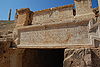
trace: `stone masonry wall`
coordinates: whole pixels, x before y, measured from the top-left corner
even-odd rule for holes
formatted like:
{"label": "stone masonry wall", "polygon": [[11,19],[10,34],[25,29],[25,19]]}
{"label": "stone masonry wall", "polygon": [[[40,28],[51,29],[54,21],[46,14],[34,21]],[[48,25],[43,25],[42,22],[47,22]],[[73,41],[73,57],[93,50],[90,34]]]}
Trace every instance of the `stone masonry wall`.
{"label": "stone masonry wall", "polygon": [[17,20],[16,19],[17,22],[16,27],[25,26],[30,25],[32,21],[32,18],[31,17],[33,12],[29,10],[31,9],[27,8],[23,8],[18,10],[17,11],[18,15],[19,13]]}
{"label": "stone masonry wall", "polygon": [[61,19],[67,19],[73,17],[73,5],[64,5],[66,6],[62,6],[57,8],[52,8],[41,11],[38,11],[34,13],[33,17],[32,24],[40,24],[49,23],[53,23],[61,21]]}
{"label": "stone masonry wall", "polygon": [[39,30],[35,30],[33,29],[29,31],[24,32],[26,31],[20,33],[20,44],[23,45],[38,45],[36,46],[42,45],[46,45],[59,46],[77,44],[77,45],[80,44],[88,44],[89,43],[88,34],[88,27],[85,25],[80,26],[82,25],[73,26],[72,24],[72,26],[68,25],[70,26],[65,25],[63,26],[57,27],[57,28],[54,26],[55,27],[51,26],[50,28],[50,26],[45,29],[42,29],[41,26]]}
{"label": "stone masonry wall", "polygon": [[[28,20],[30,20],[29,16],[30,10],[28,9],[22,9],[18,10],[19,16],[17,25],[19,25],[20,27],[18,29],[18,36],[19,44],[24,45],[34,45],[32,44],[37,45],[41,45],[45,44],[44,45],[48,44],[53,46],[54,44],[57,45],[61,46],[66,45],[71,45],[78,44],[76,45],[82,44],[86,44],[90,45],[90,43],[88,33],[88,28],[89,30],[88,26],[89,20],[95,17],[92,11],[91,12],[90,3],[92,1],[88,0],[82,1],[84,0],[79,1],[75,0],[75,3],[77,7],[76,9],[77,13],[78,13],[83,15],[78,15],[74,16],[73,13],[73,9],[74,5],[67,5],[59,7],[53,8],[48,9],[34,12],[32,14],[33,16],[30,15],[32,19],[31,20],[32,25],[28,26],[25,26],[29,24]],[[20,24],[24,25],[23,26],[23,27],[20,26]],[[83,9],[83,12],[81,10],[79,9]],[[87,10],[85,9],[89,9],[89,11]],[[82,13],[80,13],[81,11]],[[85,8],[86,7],[88,8]],[[22,18],[24,19],[21,19]]]}
{"label": "stone masonry wall", "polygon": [[58,19],[61,21],[53,23],[53,21],[49,21],[52,23],[43,23],[42,25],[34,24],[30,26],[26,26],[18,28],[19,40],[19,44],[21,44],[21,46],[36,46],[34,45],[38,46],[43,45],[48,46],[48,44],[52,46],[63,46],[67,45],[65,46],[70,45],[82,45],[82,44],[86,45],[90,45],[90,42],[88,34],[89,29],[88,24],[90,19],[94,17],[94,14],[86,14],[88,15],[76,16],[75,17],[68,19],[70,18],[64,19]]}
{"label": "stone masonry wall", "polygon": [[91,48],[93,49],[89,48],[76,48],[78,49],[72,48],[74,49],[70,48],[72,49],[66,49],[64,54],[65,58],[64,59],[64,67],[100,67],[100,49],[98,48]]}
{"label": "stone masonry wall", "polygon": [[10,32],[12,32],[15,27],[16,23],[0,23],[0,34],[7,34],[8,30]]}
{"label": "stone masonry wall", "polygon": [[76,11],[76,15],[80,15],[85,14],[92,13],[92,4],[91,0],[74,0],[75,2]]}
{"label": "stone masonry wall", "polygon": [[[14,34],[14,36],[16,36],[15,40],[18,41],[18,44],[15,45],[19,48],[21,48],[17,46],[22,46],[22,48],[25,46],[34,46],[32,47],[37,46],[39,47],[44,46],[42,47],[46,46],[45,49],[49,49],[49,46],[65,46],[70,45],[74,47],[74,48],[69,48],[65,47],[64,59],[63,64],[64,67],[99,67],[100,65],[99,61],[100,63],[99,53],[100,49],[98,48],[89,48],[91,47],[83,48],[76,48],[75,49],[74,45],[84,45],[82,46],[91,45],[93,44],[90,44],[89,32],[89,28],[88,24],[91,19],[94,18],[95,18],[95,16],[92,12],[92,9],[90,8],[91,4],[90,6],[91,1],[89,0],[75,0],[76,8],[76,16],[73,16],[73,5],[71,6],[66,6],[55,8],[48,9],[40,11],[34,12],[33,11],[30,15],[30,11],[29,9],[25,9],[19,10],[19,16],[17,20],[16,29],[17,34]],[[21,56],[17,57],[19,55],[14,55],[9,58],[12,60],[10,60],[12,64],[10,65],[13,67],[18,67],[18,65],[17,64],[21,65],[19,67],[28,67],[28,64],[30,64],[29,66],[31,67],[31,65],[33,66],[33,63],[37,63],[41,64],[43,63],[36,61],[40,59],[41,53],[37,56],[37,55],[34,56],[34,54],[37,54],[39,53],[37,52],[33,50],[33,51],[29,49],[28,51],[26,50],[22,56],[22,54],[21,52]],[[34,65],[37,67],[39,67],[39,65],[35,64]],[[35,61],[32,60],[36,59],[37,57],[37,60]],[[14,62],[13,64],[13,60],[14,58]],[[24,63],[26,60],[26,64]],[[13,65],[16,64],[16,66]],[[34,52],[33,54],[31,53]],[[19,58],[18,60],[16,59]],[[18,62],[20,61],[21,63]],[[95,62],[98,61],[97,63]],[[53,47],[52,49],[54,49]],[[47,56],[46,54],[45,56]],[[50,56],[49,54],[48,56]]]}

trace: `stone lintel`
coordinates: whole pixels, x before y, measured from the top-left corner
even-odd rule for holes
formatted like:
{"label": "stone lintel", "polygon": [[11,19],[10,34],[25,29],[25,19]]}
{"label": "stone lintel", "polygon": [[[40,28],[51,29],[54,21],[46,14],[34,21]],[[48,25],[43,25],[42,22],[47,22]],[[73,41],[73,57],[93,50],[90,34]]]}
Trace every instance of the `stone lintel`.
{"label": "stone lintel", "polygon": [[69,49],[73,49],[84,48],[95,48],[91,45],[82,44],[76,45],[78,44],[74,45],[76,44],[72,45],[74,44],[68,45],[67,46],[65,45],[57,46],[57,43],[55,47],[54,45],[52,46],[53,45],[50,46],[46,45],[48,46],[44,45],[22,45],[20,44],[16,46],[18,47],[16,48],[25,49],[29,48],[34,49],[67,49],[65,48]]}

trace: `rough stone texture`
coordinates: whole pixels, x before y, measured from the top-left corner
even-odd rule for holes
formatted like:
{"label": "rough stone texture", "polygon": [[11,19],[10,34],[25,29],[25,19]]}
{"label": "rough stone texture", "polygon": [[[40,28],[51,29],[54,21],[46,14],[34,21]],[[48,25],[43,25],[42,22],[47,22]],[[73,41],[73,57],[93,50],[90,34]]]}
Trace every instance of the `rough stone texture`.
{"label": "rough stone texture", "polygon": [[0,23],[0,35],[4,34],[2,35],[7,34],[11,32],[12,32],[15,27],[16,23],[11,23],[7,22],[9,23]]}
{"label": "rough stone texture", "polygon": [[92,7],[91,0],[75,0],[76,11],[76,15],[87,14],[92,12]]}
{"label": "rough stone texture", "polygon": [[[72,12],[72,7],[66,7],[62,6],[65,8],[61,8],[61,6],[58,10],[58,8],[55,8],[55,11],[58,11],[59,15],[59,16],[55,14],[53,15],[53,14],[50,16],[56,16],[50,20],[50,18],[47,19],[50,21],[44,20],[43,21],[47,22],[49,23],[45,23],[41,21],[43,20],[41,19],[40,21],[36,21],[40,23],[35,24],[35,20],[34,23],[33,23],[34,17],[35,19],[34,15],[38,14],[42,14],[40,15],[38,15],[37,20],[40,19],[41,16],[45,16],[43,14],[47,12],[47,14],[49,10],[50,11],[49,9],[38,12],[34,12],[32,23],[33,25],[29,26],[19,27],[18,30],[18,35],[19,35],[16,39],[18,40],[15,40],[20,42],[17,42],[21,45],[26,46],[33,46],[31,45],[38,46],[42,45],[47,46],[49,44],[51,46],[58,46],[71,45],[75,45],[73,44],[77,45],[84,44],[90,45],[90,41],[88,37],[89,37],[88,35],[88,31],[89,29],[88,24],[90,19],[95,17],[93,13],[81,15],[78,15],[74,17],[71,11],[69,14],[65,14],[68,13],[65,11],[69,11],[71,10]],[[61,17],[65,17],[61,19],[60,17],[59,19],[60,14],[61,16],[62,14],[64,15]],[[55,19],[57,16],[59,18],[57,19],[59,20],[55,20]],[[52,8],[51,12],[54,11],[54,8]],[[60,12],[59,10],[64,10]],[[71,14],[71,16],[68,15]],[[47,18],[42,18],[44,19],[45,19]],[[56,21],[52,21],[53,20],[54,20]]]}
{"label": "rough stone texture", "polygon": [[99,35],[100,31],[100,23],[99,16],[98,18],[94,19],[96,18],[92,19],[92,22],[90,19],[89,26],[89,35],[91,42],[95,47],[99,47],[100,45],[100,33]]}
{"label": "rough stone texture", "polygon": [[[11,27],[2,23],[3,27],[0,27],[0,32],[3,28],[5,32],[5,30],[8,32],[0,37],[0,67],[53,67],[54,64],[54,67],[95,67],[99,67],[100,65],[100,50],[98,46],[98,48],[94,48],[90,46],[92,45],[91,43],[90,34],[95,34],[99,36],[100,29],[97,24],[98,29],[93,31],[95,31],[95,33],[90,31],[92,27],[94,28],[95,24],[93,20],[91,21],[89,20],[94,19],[96,23],[100,22],[100,20],[99,13],[97,16],[96,13],[97,11],[93,13],[91,8],[90,7],[91,1],[89,0],[75,0],[76,7],[76,11],[74,10],[73,9],[74,5],[67,5],[59,7],[33,12],[28,8],[24,8],[17,10],[18,14],[18,18],[15,20],[17,21],[16,26],[14,30],[12,25]],[[26,46],[31,46],[35,47],[35,49],[31,49],[28,47]],[[89,21],[93,23],[93,26],[89,25],[91,26],[88,25]],[[24,49],[23,46],[25,46],[29,49]],[[21,45],[23,49],[17,47],[19,46]],[[69,45],[73,47],[65,47]],[[63,48],[62,50],[62,46],[66,46]],[[64,50],[65,48],[65,53],[63,54]],[[63,60],[63,56],[64,54],[64,62]],[[44,48],[39,48],[42,46]],[[56,46],[57,47],[52,47],[52,46]],[[12,33],[12,29],[13,31],[13,35]],[[38,48],[36,47],[34,46],[38,46]],[[75,47],[73,46],[78,45]],[[96,31],[99,30],[99,32]],[[77,15],[72,15],[75,14]],[[11,30],[9,31],[6,30]],[[97,41],[96,44],[98,43]],[[61,53],[60,51],[61,48]],[[11,42],[10,40],[11,38]]]}
{"label": "rough stone texture", "polygon": [[32,31],[21,32],[20,35],[20,44],[23,45],[48,45],[48,44],[53,46],[54,45],[59,45],[57,46],[62,45],[63,47],[63,44],[69,45],[70,44],[74,44],[72,45],[77,44],[88,44],[89,43],[88,36],[88,30],[87,26],[82,26],[78,25],[80,26],[72,26],[74,27],[70,26],[72,27],[68,26],[62,26],[61,28],[61,26],[56,29],[52,29],[53,27],[53,26],[46,28],[48,29],[42,30],[43,29],[34,31],[30,30]]}
{"label": "rough stone texture", "polygon": [[30,25],[32,21],[32,17],[31,19],[32,15],[32,10],[31,12],[29,8],[24,8],[17,10],[17,11],[19,15],[18,16],[16,27],[25,26]]}
{"label": "rough stone texture", "polygon": [[79,48],[81,49],[65,49],[64,58],[65,56],[64,61],[64,67],[92,67],[91,54],[91,50],[89,49]]}
{"label": "rough stone texture", "polygon": [[100,49],[98,48],[94,49],[92,49],[92,53],[91,56],[92,60],[92,64],[93,66],[91,67],[100,67]]}
{"label": "rough stone texture", "polygon": [[15,27],[15,24],[17,23],[11,22],[13,23],[7,22],[9,23],[0,23],[0,67],[11,67],[10,64],[10,52],[9,48],[12,44],[12,39],[13,41],[12,36],[12,32]]}
{"label": "rough stone texture", "polygon": [[32,23],[33,24],[40,24],[49,23],[53,23],[62,21],[62,19],[67,19],[73,17],[73,5],[67,5],[63,6],[54,8],[48,9],[41,11],[34,12]]}
{"label": "rough stone texture", "polygon": [[99,48],[95,48],[89,49],[91,48],[85,48],[75,49],[69,48],[71,49],[65,49],[64,56],[64,67],[100,67],[100,49]]}
{"label": "rough stone texture", "polygon": [[0,42],[0,67],[10,67],[10,63],[9,56],[10,55],[9,52],[10,42],[5,41],[1,41],[3,42]]}

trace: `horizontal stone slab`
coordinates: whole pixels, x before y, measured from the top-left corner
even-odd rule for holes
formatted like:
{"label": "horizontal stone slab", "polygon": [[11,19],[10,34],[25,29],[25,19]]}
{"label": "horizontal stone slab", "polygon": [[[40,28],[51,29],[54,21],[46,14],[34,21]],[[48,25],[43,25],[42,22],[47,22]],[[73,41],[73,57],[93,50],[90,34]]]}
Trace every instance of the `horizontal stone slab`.
{"label": "horizontal stone slab", "polygon": [[13,41],[13,39],[11,38],[0,38],[0,42],[7,41]]}
{"label": "horizontal stone slab", "polygon": [[55,45],[48,45],[50,44],[46,45],[24,45],[20,44],[16,46],[18,47],[16,48],[26,48],[39,49],[62,49],[69,48],[73,49],[82,48],[94,48],[94,46],[87,44],[78,44],[70,45],[72,44],[69,45],[57,46],[57,44]]}

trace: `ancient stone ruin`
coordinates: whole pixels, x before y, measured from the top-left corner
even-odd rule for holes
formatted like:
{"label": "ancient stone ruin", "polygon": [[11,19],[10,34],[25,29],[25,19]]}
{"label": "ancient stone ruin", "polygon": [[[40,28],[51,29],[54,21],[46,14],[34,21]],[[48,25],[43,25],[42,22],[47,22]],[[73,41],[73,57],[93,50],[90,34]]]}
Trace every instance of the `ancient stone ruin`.
{"label": "ancient stone ruin", "polygon": [[[95,9],[91,8],[91,0],[74,0],[75,2],[75,6],[74,4],[61,6],[59,7],[52,8],[39,11],[33,12],[28,8],[24,8],[20,9],[17,10],[18,15],[16,17],[16,23],[10,25],[2,24],[4,25],[3,29],[5,30],[2,32],[2,28],[0,28],[0,67],[100,67],[100,0],[98,0],[99,7]],[[73,7],[76,6],[76,8]]]}

